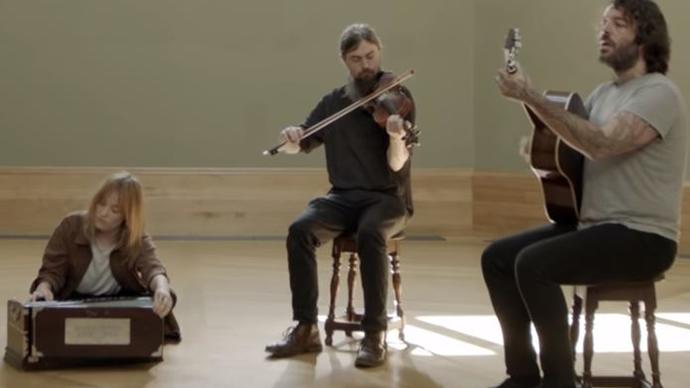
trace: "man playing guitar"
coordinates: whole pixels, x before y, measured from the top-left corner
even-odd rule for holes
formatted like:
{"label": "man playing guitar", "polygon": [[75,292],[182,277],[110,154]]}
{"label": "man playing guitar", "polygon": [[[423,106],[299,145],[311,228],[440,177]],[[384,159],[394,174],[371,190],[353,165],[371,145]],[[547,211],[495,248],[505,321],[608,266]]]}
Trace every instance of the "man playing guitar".
{"label": "man playing guitar", "polygon": [[[572,351],[568,333],[568,311],[560,284],[596,284],[609,281],[634,281],[651,279],[667,270],[673,263],[677,248],[680,208],[686,153],[686,123],[683,99],[674,83],[667,78],[670,44],[665,20],[657,5],[652,0],[614,0],[604,11],[599,30],[599,59],[615,72],[615,80],[599,85],[584,102],[589,119],[584,119],[551,102],[530,86],[527,76],[518,69],[512,74],[504,69],[499,70],[496,81],[502,95],[524,104],[560,139],[585,156],[581,205],[577,223],[553,223],[495,241],[482,254],[482,269],[492,303],[503,332],[506,370],[509,377],[498,388],[544,387],[553,388],[576,387]],[[530,333],[532,322],[539,336],[541,375]]]}

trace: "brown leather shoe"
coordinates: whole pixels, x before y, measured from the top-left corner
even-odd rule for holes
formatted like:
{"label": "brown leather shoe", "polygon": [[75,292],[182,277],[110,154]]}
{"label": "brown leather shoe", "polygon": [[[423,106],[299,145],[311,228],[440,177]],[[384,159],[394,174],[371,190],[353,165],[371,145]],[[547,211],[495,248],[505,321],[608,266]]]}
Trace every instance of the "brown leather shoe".
{"label": "brown leather shoe", "polygon": [[355,362],[355,367],[373,367],[381,365],[385,362],[387,350],[386,339],[386,331],[376,331],[374,332],[366,332],[364,337],[361,342],[360,345]]}
{"label": "brown leather shoe", "polygon": [[319,331],[316,324],[306,323],[300,323],[295,327],[288,328],[282,340],[278,342],[265,346],[265,351],[271,353],[271,356],[277,358],[288,357],[304,353],[317,353],[322,351],[322,346]]}

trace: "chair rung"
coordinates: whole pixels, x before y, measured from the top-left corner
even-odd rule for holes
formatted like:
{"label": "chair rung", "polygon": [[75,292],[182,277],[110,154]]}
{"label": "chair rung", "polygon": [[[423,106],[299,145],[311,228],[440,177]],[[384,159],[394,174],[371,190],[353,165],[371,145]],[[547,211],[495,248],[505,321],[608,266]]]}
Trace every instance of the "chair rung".
{"label": "chair rung", "polygon": [[633,376],[592,376],[591,380],[593,387],[620,387],[651,388],[652,384],[645,379],[640,379]]}

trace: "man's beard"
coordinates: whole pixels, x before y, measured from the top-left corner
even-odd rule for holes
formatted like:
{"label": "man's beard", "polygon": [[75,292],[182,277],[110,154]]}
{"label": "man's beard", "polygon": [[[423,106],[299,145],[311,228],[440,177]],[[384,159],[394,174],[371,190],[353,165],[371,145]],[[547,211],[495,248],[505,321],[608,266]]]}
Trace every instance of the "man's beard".
{"label": "man's beard", "polygon": [[623,72],[633,67],[636,63],[638,59],[638,45],[634,43],[630,43],[623,46],[617,47],[612,52],[609,57],[600,56],[599,60],[612,68],[617,73]]}
{"label": "man's beard", "polygon": [[356,78],[350,78],[348,82],[345,86],[345,91],[348,97],[353,101],[355,101],[372,93],[377,87],[381,72],[380,70],[372,72],[369,72],[362,74]]}

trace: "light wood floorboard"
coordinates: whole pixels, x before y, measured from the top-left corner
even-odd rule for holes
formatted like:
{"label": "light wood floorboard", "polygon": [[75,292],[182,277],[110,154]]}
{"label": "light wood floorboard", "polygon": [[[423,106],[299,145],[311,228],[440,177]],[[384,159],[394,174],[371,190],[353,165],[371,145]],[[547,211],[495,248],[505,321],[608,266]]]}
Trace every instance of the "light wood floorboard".
{"label": "light wood floorboard", "polygon": [[[283,241],[158,241],[160,254],[169,270],[173,286],[180,296],[176,312],[182,327],[182,344],[166,346],[163,363],[119,368],[92,368],[22,373],[3,363],[0,367],[0,387],[12,388],[113,387],[485,387],[502,381],[504,372],[501,346],[483,337],[492,334],[490,325],[479,327],[479,332],[453,330],[421,319],[428,316],[451,316],[468,321],[476,315],[495,323],[479,267],[480,253],[487,242],[471,237],[437,241],[404,241],[402,250],[403,303],[408,319],[408,347],[397,341],[393,332],[389,335],[391,347],[388,363],[384,367],[360,371],[353,366],[356,344],[337,332],[334,339],[335,345],[316,356],[307,355],[285,360],[269,360],[265,358],[264,345],[277,339],[290,323],[290,297]],[[0,240],[0,295],[4,301],[11,297],[26,297],[28,286],[38,267],[44,241],[20,240]],[[690,325],[661,320],[683,334],[677,340],[660,334],[662,380],[667,388],[687,388],[690,360]],[[658,289],[659,312],[690,312],[690,260],[680,258]],[[631,370],[632,356],[628,353],[603,352],[595,354],[594,371],[606,373],[626,373]],[[320,312],[325,315],[330,274],[329,245],[319,250]],[[0,344],[6,344],[6,305],[0,306]],[[625,306],[618,304],[604,304],[601,311],[625,314]],[[663,351],[665,346],[681,347],[680,351]],[[649,371],[645,353],[645,369]],[[628,330],[629,324],[619,329]]]}

